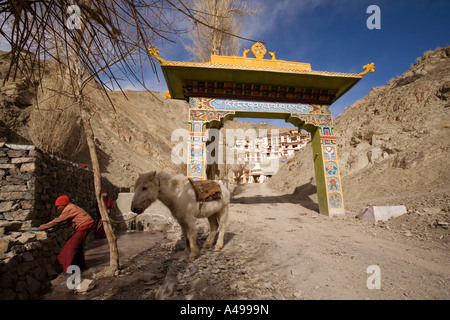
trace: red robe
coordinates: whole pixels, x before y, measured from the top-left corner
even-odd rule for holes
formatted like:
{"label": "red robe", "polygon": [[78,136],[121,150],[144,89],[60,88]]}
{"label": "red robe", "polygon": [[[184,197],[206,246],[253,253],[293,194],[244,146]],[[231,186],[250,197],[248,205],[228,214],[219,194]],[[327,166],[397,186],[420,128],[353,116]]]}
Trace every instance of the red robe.
{"label": "red robe", "polygon": [[60,216],[47,223],[40,226],[39,230],[45,230],[50,228],[70,221],[76,232],[67,240],[58,256],[57,260],[63,268],[63,272],[67,272],[67,268],[71,265],[76,265],[83,269],[87,268],[84,255],[85,244],[87,236],[94,225],[94,220],[81,208],[71,203],[69,203],[64,209],[60,215]]}
{"label": "red robe", "polygon": [[[97,204],[97,214],[98,220],[97,227],[95,233],[95,238],[98,239],[102,238],[106,238],[106,235],[103,224],[99,209]],[[112,210],[113,208],[113,199],[108,196],[104,197],[103,198],[106,209]]]}

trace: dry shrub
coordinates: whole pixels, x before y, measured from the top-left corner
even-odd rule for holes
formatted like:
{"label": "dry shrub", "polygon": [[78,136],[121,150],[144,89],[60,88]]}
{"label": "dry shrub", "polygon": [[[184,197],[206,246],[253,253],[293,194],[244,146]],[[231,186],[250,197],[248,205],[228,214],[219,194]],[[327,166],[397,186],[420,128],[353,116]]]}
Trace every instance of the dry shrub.
{"label": "dry shrub", "polygon": [[50,76],[45,77],[42,81],[42,86],[37,95],[38,102],[34,107],[31,113],[30,118],[29,135],[34,145],[43,150],[51,154],[66,158],[71,158],[81,151],[86,148],[85,136],[81,124],[79,107],[74,98],[69,97],[65,92],[69,91],[70,87],[57,75],[56,70],[51,70]]}

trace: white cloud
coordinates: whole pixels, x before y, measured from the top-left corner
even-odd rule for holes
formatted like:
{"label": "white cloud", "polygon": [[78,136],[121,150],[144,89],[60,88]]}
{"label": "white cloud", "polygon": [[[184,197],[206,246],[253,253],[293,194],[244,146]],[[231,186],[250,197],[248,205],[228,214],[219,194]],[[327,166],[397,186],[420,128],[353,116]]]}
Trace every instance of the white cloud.
{"label": "white cloud", "polygon": [[263,9],[259,13],[249,17],[246,22],[244,33],[244,37],[255,39],[262,39],[268,31],[278,28],[281,21],[284,24],[288,23],[299,16],[303,10],[306,13],[327,2],[330,0],[281,0],[277,1],[269,0],[258,0],[256,1],[252,1],[252,6]]}

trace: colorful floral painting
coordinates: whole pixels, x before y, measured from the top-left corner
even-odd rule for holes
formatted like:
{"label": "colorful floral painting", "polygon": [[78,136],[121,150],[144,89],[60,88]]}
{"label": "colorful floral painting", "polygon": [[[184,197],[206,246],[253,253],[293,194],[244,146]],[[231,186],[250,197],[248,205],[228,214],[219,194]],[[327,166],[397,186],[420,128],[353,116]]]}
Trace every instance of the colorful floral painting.
{"label": "colorful floral painting", "polygon": [[338,178],[334,177],[331,177],[327,179],[327,186],[328,190],[333,191],[339,191],[340,187],[340,182]]}
{"label": "colorful floral painting", "polygon": [[200,159],[204,158],[203,157],[203,148],[201,144],[193,144],[191,147],[191,158]]}
{"label": "colorful floral painting", "polygon": [[188,169],[190,174],[193,176],[200,176],[203,174],[204,170],[204,166],[202,162],[198,161],[192,161],[189,165]]}
{"label": "colorful floral painting", "polygon": [[325,168],[327,174],[331,176],[333,176],[337,175],[338,171],[338,167],[336,163],[332,161],[330,161],[326,163]]}
{"label": "colorful floral painting", "polygon": [[334,148],[330,146],[328,146],[323,149],[323,154],[326,160],[334,160],[336,157],[336,152]]}
{"label": "colorful floral painting", "polygon": [[342,198],[340,194],[338,193],[331,193],[329,196],[329,203],[332,208],[340,208],[342,204]]}

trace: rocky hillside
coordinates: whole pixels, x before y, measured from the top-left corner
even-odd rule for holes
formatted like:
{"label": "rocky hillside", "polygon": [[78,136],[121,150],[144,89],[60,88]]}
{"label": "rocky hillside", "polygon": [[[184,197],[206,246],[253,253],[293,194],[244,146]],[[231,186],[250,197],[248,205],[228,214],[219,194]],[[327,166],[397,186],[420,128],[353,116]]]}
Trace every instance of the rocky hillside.
{"label": "rocky hillside", "polygon": [[[91,106],[91,122],[95,136],[98,155],[103,175],[118,187],[131,187],[139,173],[162,169],[174,173],[186,173],[185,165],[176,165],[171,160],[172,148],[180,142],[171,140],[174,129],[188,129],[188,106],[186,102],[177,100],[166,100],[162,92],[127,91],[123,92],[109,92],[110,101],[94,82],[88,90],[88,100]],[[15,81],[10,81],[0,87],[0,142],[6,141],[15,143],[34,144],[39,148],[57,156],[85,165],[90,165],[90,158],[80,120],[78,106],[73,99],[61,93],[68,90],[63,80],[58,76],[59,72],[54,64],[49,63],[44,71],[44,75],[40,82],[32,83],[20,73]],[[262,128],[277,128],[282,132],[289,129],[238,121],[227,122],[225,128],[257,129]],[[9,66],[9,54],[0,52],[0,81],[2,81]]]}
{"label": "rocky hillside", "polygon": [[[108,92],[112,104],[96,83],[92,83],[87,90],[89,103],[91,107],[91,121],[96,141],[98,155],[103,175],[118,187],[131,187],[139,173],[157,169],[163,169],[173,172],[179,172],[180,168],[170,161],[171,148],[175,143],[170,141],[173,128],[187,128],[188,115],[187,102],[165,100],[162,92],[135,92],[131,91],[121,92]],[[69,91],[54,64],[49,63],[45,69],[44,75],[39,83],[32,83],[25,77],[20,75],[15,81],[10,81],[0,87],[0,141],[33,144],[45,151],[80,164],[90,165],[90,158],[80,120],[79,109],[73,98],[64,94],[63,91]],[[3,78],[9,63],[9,56],[4,54],[0,58],[0,78]]]}
{"label": "rocky hillside", "polygon": [[[344,113],[335,119],[334,125],[338,141],[338,153],[345,200],[347,209],[358,211],[365,205],[391,205],[404,204],[410,209],[425,207],[439,207],[447,212],[450,208],[450,171],[450,46],[427,52],[406,72],[382,87],[373,88],[366,97],[346,109]],[[270,183],[273,188],[283,189],[290,194],[302,186],[314,187],[314,175],[311,146],[309,145],[290,162],[284,165]]]}

